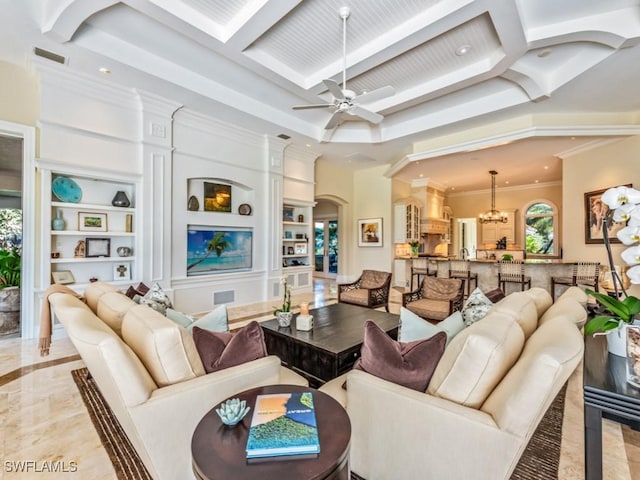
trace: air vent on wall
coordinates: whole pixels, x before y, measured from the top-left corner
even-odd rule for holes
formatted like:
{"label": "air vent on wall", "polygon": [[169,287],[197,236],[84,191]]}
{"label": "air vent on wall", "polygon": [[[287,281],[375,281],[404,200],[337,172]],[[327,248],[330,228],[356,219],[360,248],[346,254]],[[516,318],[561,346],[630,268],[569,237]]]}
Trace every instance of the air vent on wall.
{"label": "air vent on wall", "polygon": [[43,58],[62,64],[66,64],[66,58],[62,56],[46,50],[36,47],[34,49],[34,54]]}
{"label": "air vent on wall", "polygon": [[213,297],[213,302],[214,306],[222,304],[230,303],[234,302],[235,298],[235,291],[231,290],[230,291],[226,291],[214,292]]}
{"label": "air vent on wall", "polygon": [[281,134],[277,135],[277,137],[282,139],[287,140],[291,138],[291,137],[285,134]]}

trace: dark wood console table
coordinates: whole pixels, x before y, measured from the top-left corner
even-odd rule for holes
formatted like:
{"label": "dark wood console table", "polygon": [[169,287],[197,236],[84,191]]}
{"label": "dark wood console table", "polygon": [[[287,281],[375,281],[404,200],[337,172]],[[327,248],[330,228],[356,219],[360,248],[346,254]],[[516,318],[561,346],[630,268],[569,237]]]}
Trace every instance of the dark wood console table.
{"label": "dark wood console table", "polygon": [[629,385],[626,381],[626,359],[607,352],[607,342],[605,336],[587,336],[585,340],[585,350],[583,379],[584,395],[585,449],[585,480],[602,480],[602,418],[628,424],[637,429],[640,421],[640,390]]}
{"label": "dark wood console table", "polygon": [[279,356],[283,364],[305,377],[313,387],[318,387],[330,380],[350,370],[359,356],[364,334],[364,324],[367,319],[372,320],[393,338],[397,339],[399,315],[389,313],[343,303],[338,303],[309,311],[314,318],[313,330],[307,331],[300,331],[295,328],[296,314],[293,319],[290,327],[280,327],[276,318],[261,323],[265,336],[265,342],[269,353]]}

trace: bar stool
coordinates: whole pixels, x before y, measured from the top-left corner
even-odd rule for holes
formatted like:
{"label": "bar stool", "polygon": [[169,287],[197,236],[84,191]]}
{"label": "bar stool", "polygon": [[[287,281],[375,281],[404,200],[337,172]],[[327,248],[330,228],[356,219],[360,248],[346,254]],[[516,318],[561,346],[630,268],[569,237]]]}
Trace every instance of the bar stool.
{"label": "bar stool", "polygon": [[427,258],[413,258],[411,264],[411,286],[410,291],[414,291],[413,284],[414,286],[414,275],[417,279],[417,286],[420,286],[423,278],[426,276],[436,276],[437,272],[429,270],[429,263]]}
{"label": "bar stool", "polygon": [[498,285],[506,295],[506,283],[513,283],[520,284],[522,292],[523,290],[531,288],[531,277],[525,276],[525,266],[523,260],[515,260],[511,261],[498,261]]}
{"label": "bar stool", "polygon": [[576,262],[572,264],[572,276],[567,276],[551,277],[551,293],[555,302],[555,285],[576,286],[581,285],[593,287],[596,292],[598,291],[599,283],[599,277],[600,263],[596,262]]}
{"label": "bar stool", "polygon": [[476,288],[478,275],[470,271],[470,262],[466,260],[449,260],[449,277],[461,279],[463,281],[465,292],[465,297],[469,297],[471,288],[471,282],[474,281],[474,288]]}

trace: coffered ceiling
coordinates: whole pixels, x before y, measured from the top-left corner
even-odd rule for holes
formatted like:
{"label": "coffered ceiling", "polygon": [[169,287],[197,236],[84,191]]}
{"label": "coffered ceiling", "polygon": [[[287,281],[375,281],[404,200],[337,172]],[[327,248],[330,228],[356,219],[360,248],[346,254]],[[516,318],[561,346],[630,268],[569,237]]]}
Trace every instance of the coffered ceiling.
{"label": "coffered ceiling", "polygon": [[[389,164],[389,174],[407,181],[426,177],[439,184],[464,190],[486,188],[489,169],[503,170],[515,184],[560,180],[559,154],[637,132],[640,98],[637,87],[640,76],[640,0],[123,0],[1,0],[4,12],[0,34],[0,59],[29,65],[36,46],[66,57],[65,67],[96,75],[101,67],[109,69],[108,80],[159,94],[192,108],[267,134],[289,134],[295,142],[321,153],[322,159],[358,167]],[[336,129],[324,130],[333,108],[292,111],[292,105],[332,103],[323,79],[342,81],[342,20],[338,12],[343,5],[350,8],[346,39],[347,87],[359,94],[391,84],[396,94],[364,105],[385,117],[378,126],[345,114]],[[500,122],[503,128],[483,134],[482,129]],[[508,126],[512,118],[529,124],[525,127]],[[465,166],[455,176],[451,174],[451,165]]]}

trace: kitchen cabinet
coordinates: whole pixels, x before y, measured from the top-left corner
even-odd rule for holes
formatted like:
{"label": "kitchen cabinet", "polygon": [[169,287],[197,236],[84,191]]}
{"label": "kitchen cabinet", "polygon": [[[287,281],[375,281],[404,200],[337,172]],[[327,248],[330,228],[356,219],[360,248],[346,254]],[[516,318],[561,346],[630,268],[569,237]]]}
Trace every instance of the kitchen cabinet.
{"label": "kitchen cabinet", "polygon": [[408,199],[394,204],[394,243],[408,243],[420,240],[420,212],[421,206],[416,200]]}
{"label": "kitchen cabinet", "polygon": [[515,244],[515,210],[506,211],[508,221],[505,223],[489,223],[481,224],[482,243],[487,244],[491,243],[494,244],[503,237],[507,237],[507,244]]}

